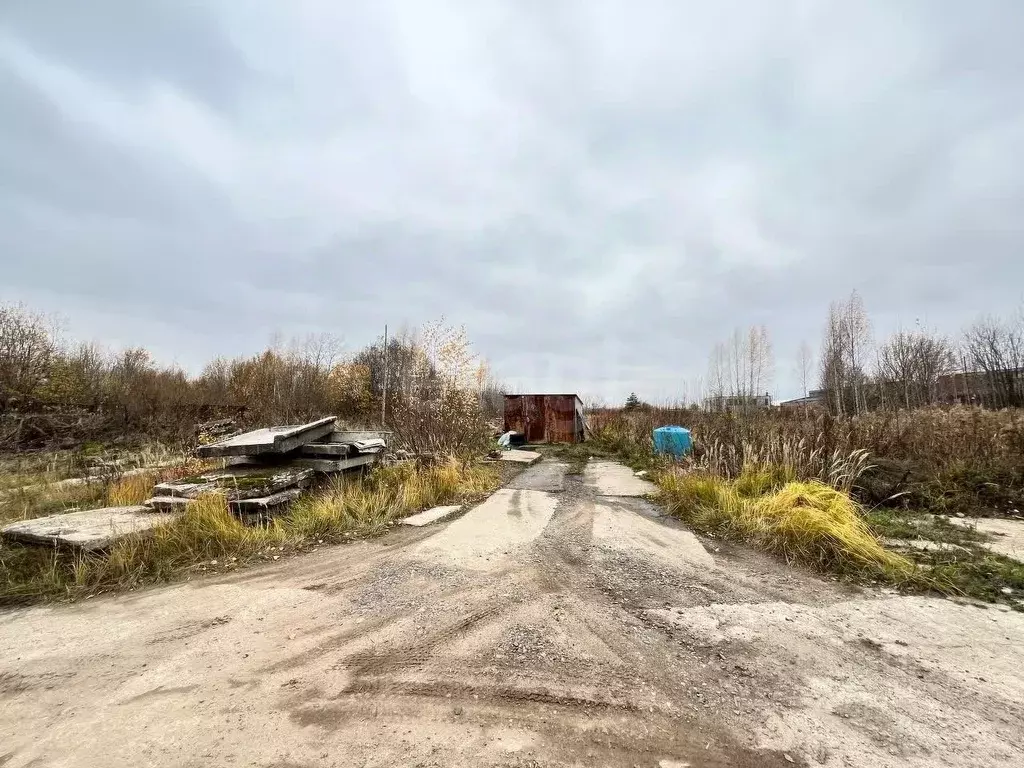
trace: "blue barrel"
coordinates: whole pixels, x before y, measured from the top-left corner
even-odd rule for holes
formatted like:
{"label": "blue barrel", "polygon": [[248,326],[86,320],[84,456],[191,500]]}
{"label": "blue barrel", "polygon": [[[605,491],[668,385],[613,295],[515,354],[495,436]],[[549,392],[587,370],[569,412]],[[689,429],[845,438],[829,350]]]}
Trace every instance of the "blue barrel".
{"label": "blue barrel", "polygon": [[663,426],[653,430],[653,439],[655,452],[680,457],[685,455],[692,450],[692,438],[689,430],[679,426]]}

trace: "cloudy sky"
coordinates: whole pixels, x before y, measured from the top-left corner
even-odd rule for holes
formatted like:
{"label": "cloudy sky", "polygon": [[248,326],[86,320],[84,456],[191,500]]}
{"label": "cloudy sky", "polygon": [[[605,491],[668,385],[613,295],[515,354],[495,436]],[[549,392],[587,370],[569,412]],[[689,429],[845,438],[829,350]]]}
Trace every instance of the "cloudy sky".
{"label": "cloudy sky", "polygon": [[440,318],[463,325],[500,377],[518,390],[571,390],[615,402],[633,389],[652,400],[672,399],[706,372],[709,349],[736,327],[765,323],[775,344],[777,396],[798,395],[793,362],[802,339],[817,345],[829,301],[860,290],[878,335],[919,322],[953,333],[982,312],[1010,313],[1024,293],[1024,4],[1016,0],[718,0],[360,0],[3,0],[0,9],[0,298],[64,316],[71,335],[115,345],[144,344],[162,360],[197,370],[212,356],[253,353],[277,334],[337,333],[354,349],[391,328]]}

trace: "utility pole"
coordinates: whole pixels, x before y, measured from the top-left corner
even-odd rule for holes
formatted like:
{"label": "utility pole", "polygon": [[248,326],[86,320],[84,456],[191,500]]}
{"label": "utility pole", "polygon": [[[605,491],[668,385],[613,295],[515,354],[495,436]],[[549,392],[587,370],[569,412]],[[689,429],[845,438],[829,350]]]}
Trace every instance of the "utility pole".
{"label": "utility pole", "polygon": [[384,375],[382,397],[382,408],[381,425],[386,426],[386,412],[389,371],[388,368],[388,328],[385,324],[384,336],[383,357]]}

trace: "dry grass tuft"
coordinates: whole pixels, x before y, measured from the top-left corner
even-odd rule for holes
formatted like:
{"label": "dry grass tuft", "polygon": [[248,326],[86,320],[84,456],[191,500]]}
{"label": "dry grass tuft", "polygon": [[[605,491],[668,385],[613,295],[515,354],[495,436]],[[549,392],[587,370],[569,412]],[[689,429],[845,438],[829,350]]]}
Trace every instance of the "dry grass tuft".
{"label": "dry grass tuft", "polygon": [[111,482],[106,491],[106,505],[111,506],[132,506],[140,504],[152,496],[152,490],[158,479],[156,471],[125,476]]}
{"label": "dry grass tuft", "polygon": [[763,469],[752,469],[733,481],[711,475],[677,470],[660,473],[657,479],[668,510],[700,531],[750,542],[787,560],[841,572],[869,572],[883,574],[891,580],[906,580],[914,570],[909,561],[885,549],[871,532],[856,504],[848,494],[817,481],[797,482],[785,478],[785,471],[776,476]]}
{"label": "dry grass tuft", "polygon": [[[100,590],[122,590],[172,579],[214,560],[239,564],[280,550],[300,548],[313,541],[334,540],[347,535],[377,533],[398,518],[424,507],[474,499],[496,488],[501,481],[496,468],[452,459],[429,467],[420,467],[412,463],[381,468],[364,478],[343,479],[322,490],[308,494],[297,502],[289,514],[263,527],[245,526],[230,513],[225,498],[217,493],[191,502],[181,517],[142,536],[125,537],[106,553],[82,554],[0,543],[0,600],[69,596]],[[168,474],[131,476],[115,483],[98,497],[110,504],[133,504],[149,495],[155,481]],[[171,474],[187,471],[176,467]]]}
{"label": "dry grass tuft", "polygon": [[132,588],[148,582],[168,580],[182,571],[213,559],[233,557],[244,560],[271,546],[278,546],[285,542],[285,532],[278,527],[256,528],[243,525],[229,512],[225,498],[217,493],[196,500],[188,505],[181,518],[153,530],[149,536],[132,536],[121,540],[107,553],[78,556],[72,564],[70,587],[87,589],[106,588]]}
{"label": "dry grass tuft", "polygon": [[412,463],[380,468],[365,479],[339,480],[324,491],[300,500],[283,523],[294,536],[320,539],[353,530],[376,531],[394,520],[419,510],[442,504],[474,499],[493,490],[501,483],[497,470],[491,466],[471,464],[452,457],[444,462],[428,467],[419,467]]}

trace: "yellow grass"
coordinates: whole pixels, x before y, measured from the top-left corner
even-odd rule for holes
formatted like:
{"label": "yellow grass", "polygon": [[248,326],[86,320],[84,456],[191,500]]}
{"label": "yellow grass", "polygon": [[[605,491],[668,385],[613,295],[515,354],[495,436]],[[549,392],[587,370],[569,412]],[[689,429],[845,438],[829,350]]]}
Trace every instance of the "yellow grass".
{"label": "yellow grass", "polygon": [[132,506],[141,504],[152,496],[152,490],[158,479],[157,472],[147,472],[122,477],[113,481],[107,488],[106,500],[107,506]]}
{"label": "yellow grass", "polygon": [[321,492],[299,500],[282,524],[293,537],[319,538],[356,529],[374,530],[410,513],[437,505],[476,498],[495,489],[499,483],[498,473],[493,467],[473,464],[451,458],[445,462],[424,468],[409,464],[380,468],[366,479],[340,480]]}
{"label": "yellow grass", "polygon": [[[282,549],[295,549],[311,542],[337,538],[350,533],[364,534],[379,531],[396,519],[427,506],[471,500],[498,487],[500,477],[495,468],[452,459],[424,469],[411,464],[380,468],[368,477],[344,480],[300,498],[289,514],[264,527],[242,525],[229,511],[225,497],[216,493],[193,501],[180,518],[154,529],[148,536],[131,536],[121,540],[106,553],[77,554],[13,545],[0,547],[0,599],[71,595],[103,589],[124,589],[170,579],[217,559],[219,567],[275,554]],[[157,476],[141,475],[119,480],[108,488],[105,498],[108,504],[131,504],[148,497]]]}
{"label": "yellow grass", "polygon": [[909,577],[914,567],[906,559],[885,549],[866,524],[856,503],[846,494],[818,481],[798,482],[773,477],[765,470],[750,470],[733,481],[705,474],[674,470],[660,474],[658,480],[664,500],[670,512],[702,531],[747,541],[792,561],[797,561],[831,570],[879,572],[897,580]]}
{"label": "yellow grass", "polygon": [[181,518],[156,528],[147,536],[131,536],[121,540],[106,553],[78,556],[71,564],[67,587],[88,589],[103,588],[131,588],[144,583],[169,579],[183,570],[220,558],[246,559],[284,541],[283,531],[275,527],[265,528],[246,527],[229,513],[225,497],[214,493],[189,503]]}

